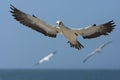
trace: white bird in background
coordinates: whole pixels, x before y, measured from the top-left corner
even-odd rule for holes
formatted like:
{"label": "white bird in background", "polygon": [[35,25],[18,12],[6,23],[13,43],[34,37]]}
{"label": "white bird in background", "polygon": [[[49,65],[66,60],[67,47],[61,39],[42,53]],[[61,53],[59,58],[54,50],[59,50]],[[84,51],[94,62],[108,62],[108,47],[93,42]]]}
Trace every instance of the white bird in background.
{"label": "white bird in background", "polygon": [[87,57],[82,61],[85,62],[94,55],[101,52],[104,47],[112,42],[113,41],[109,41],[109,42],[103,44],[99,46],[99,47],[89,54],[88,53]]}
{"label": "white bird in background", "polygon": [[41,64],[41,63],[49,61],[57,52],[58,51],[53,51],[55,52],[50,53],[46,56],[39,60],[35,65]]}
{"label": "white bird in background", "polygon": [[[11,5],[10,9],[11,8],[10,12],[11,12],[13,17],[22,24],[45,35],[46,36],[55,38],[57,35],[57,34],[61,33],[67,38],[68,42],[70,45],[70,46],[79,50],[80,49],[85,47],[79,42],[77,38],[79,34],[80,35],[85,39],[89,39],[98,37],[102,35],[107,35],[112,32],[113,28],[114,30],[115,24],[113,20],[112,20],[108,22],[98,25],[95,24],[88,27],[81,28],[77,29],[74,29],[66,27],[62,21],[58,21],[56,22],[58,27],[54,27],[54,26],[48,24],[42,20],[38,18],[34,15],[30,16],[32,15],[27,14],[16,8],[12,5]],[[48,14],[49,16],[49,13]]]}

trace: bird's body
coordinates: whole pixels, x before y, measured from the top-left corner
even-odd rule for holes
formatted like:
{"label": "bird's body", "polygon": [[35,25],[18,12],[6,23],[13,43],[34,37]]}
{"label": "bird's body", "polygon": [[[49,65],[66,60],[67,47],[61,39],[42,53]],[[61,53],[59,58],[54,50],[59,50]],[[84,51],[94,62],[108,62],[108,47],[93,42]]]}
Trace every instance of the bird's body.
{"label": "bird's body", "polygon": [[56,51],[55,51],[51,53],[50,53],[46,56],[39,60],[35,65],[41,64],[41,63],[49,61],[56,53]]}
{"label": "bird's body", "polygon": [[64,25],[61,21],[57,21],[56,23],[57,23],[61,30],[64,36],[68,39],[68,44],[69,42],[71,47],[74,47],[78,49],[85,47],[81,44],[80,44],[78,40],[77,41],[78,34],[77,34],[73,31],[71,31],[73,30],[69,28]]}
{"label": "bird's body", "polygon": [[84,47],[77,39],[77,36],[80,35],[85,39],[89,39],[98,37],[102,35],[108,35],[108,33],[109,33],[113,30],[115,25],[114,24],[113,20],[110,21],[106,23],[99,25],[97,25],[95,24],[88,27],[83,28],[79,29],[71,29],[65,26],[62,21],[58,21],[56,22],[58,26],[59,27],[55,27],[51,25],[50,25],[38,18],[34,15],[32,15],[32,16],[23,12],[11,5],[11,11],[9,11],[13,14],[11,15],[14,16],[14,20],[15,19],[21,23],[22,24],[29,27],[30,28],[31,28],[45,35],[46,36],[55,38],[57,35],[57,34],[61,33],[67,38],[68,42],[69,44],[70,42],[70,46],[75,48],[79,50],[80,49]]}
{"label": "bird's body", "polygon": [[94,55],[101,52],[103,48],[107,45],[111,43],[111,41],[108,42],[101,45],[89,54],[88,53],[87,57],[82,61],[85,62]]}

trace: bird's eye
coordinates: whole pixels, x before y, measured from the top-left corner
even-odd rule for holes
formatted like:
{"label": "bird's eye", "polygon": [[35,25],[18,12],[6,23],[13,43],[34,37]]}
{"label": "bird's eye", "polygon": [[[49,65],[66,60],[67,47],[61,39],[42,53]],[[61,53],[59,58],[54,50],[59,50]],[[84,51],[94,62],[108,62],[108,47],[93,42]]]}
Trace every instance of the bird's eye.
{"label": "bird's eye", "polygon": [[60,20],[59,24],[60,26],[62,22]]}
{"label": "bird's eye", "polygon": [[59,25],[61,25],[62,22],[60,21],[55,22]]}

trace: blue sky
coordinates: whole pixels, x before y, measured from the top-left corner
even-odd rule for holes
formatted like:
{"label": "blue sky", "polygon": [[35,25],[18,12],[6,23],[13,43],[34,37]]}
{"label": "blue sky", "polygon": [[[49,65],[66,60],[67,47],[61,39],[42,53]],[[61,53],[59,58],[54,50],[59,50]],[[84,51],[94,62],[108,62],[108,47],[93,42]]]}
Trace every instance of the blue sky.
{"label": "blue sky", "polygon": [[[119,51],[120,47],[119,43],[120,39],[120,31],[119,33],[120,27],[120,9],[119,11],[120,5],[119,6],[120,0],[89,0],[91,1],[85,0],[38,0],[24,0],[26,1],[18,0],[20,1],[12,0],[13,1],[7,0],[3,0],[1,3],[0,11],[1,13],[0,18],[1,16],[0,38],[1,36],[0,43],[0,69],[6,68],[7,69],[14,69],[18,68],[21,69],[25,68],[36,69],[85,69],[120,69],[120,55]],[[67,39],[62,35],[58,35],[57,38],[51,38],[47,37],[42,34],[37,32],[22,25],[15,20],[14,20],[9,11],[10,9],[10,4],[14,5],[17,8],[27,13],[32,15],[33,14],[40,18],[41,19],[52,25],[57,25],[55,24],[57,20],[62,20],[65,25],[69,27],[77,28],[84,27],[94,24],[99,24],[104,23],[108,21],[113,20],[117,26],[116,27],[111,34],[107,36],[103,36],[93,39],[84,39],[80,36],[79,35],[78,40],[86,47],[81,50],[77,50],[73,48],[70,47],[67,43]],[[88,54],[96,48],[103,43],[107,42],[110,41],[114,41],[108,46],[104,48],[101,54],[98,54],[90,59],[85,63],[82,62],[83,60],[86,56]],[[45,56],[50,52],[56,51],[55,50],[59,51],[58,52],[53,58],[50,62],[47,62],[42,64],[38,66],[34,66],[35,63],[41,58]]]}

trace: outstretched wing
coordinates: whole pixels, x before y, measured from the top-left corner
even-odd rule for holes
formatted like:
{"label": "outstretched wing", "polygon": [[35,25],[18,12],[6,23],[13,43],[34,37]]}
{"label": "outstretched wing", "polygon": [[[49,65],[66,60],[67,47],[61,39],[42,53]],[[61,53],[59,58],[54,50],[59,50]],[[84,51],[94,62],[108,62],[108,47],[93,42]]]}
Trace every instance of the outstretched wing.
{"label": "outstretched wing", "polygon": [[86,39],[87,37],[87,39],[94,38],[98,37],[102,35],[108,35],[108,33],[109,33],[113,30],[116,25],[115,26],[113,20],[109,21],[109,22],[99,25],[94,24],[94,25],[88,27],[82,28],[78,30],[78,29],[72,31],[75,32],[77,34],[82,35],[80,36],[84,36],[82,37]]}
{"label": "outstretched wing", "polygon": [[83,61],[84,64],[89,58],[90,58],[98,52],[94,51],[89,54],[87,56]]}
{"label": "outstretched wing", "polygon": [[10,9],[11,7],[11,11],[9,11],[13,14],[11,15],[14,16],[14,20],[15,19],[20,22],[20,23],[29,27],[45,35],[46,36],[52,37],[56,37],[57,33],[61,32],[60,31],[60,29],[58,28],[56,28],[52,26],[37,18],[36,16],[32,15],[32,16],[21,11],[16,8],[12,5],[11,5]]}
{"label": "outstretched wing", "polygon": [[113,42],[112,41],[108,41],[110,42],[105,43],[98,47],[101,49],[102,49],[109,44]]}

